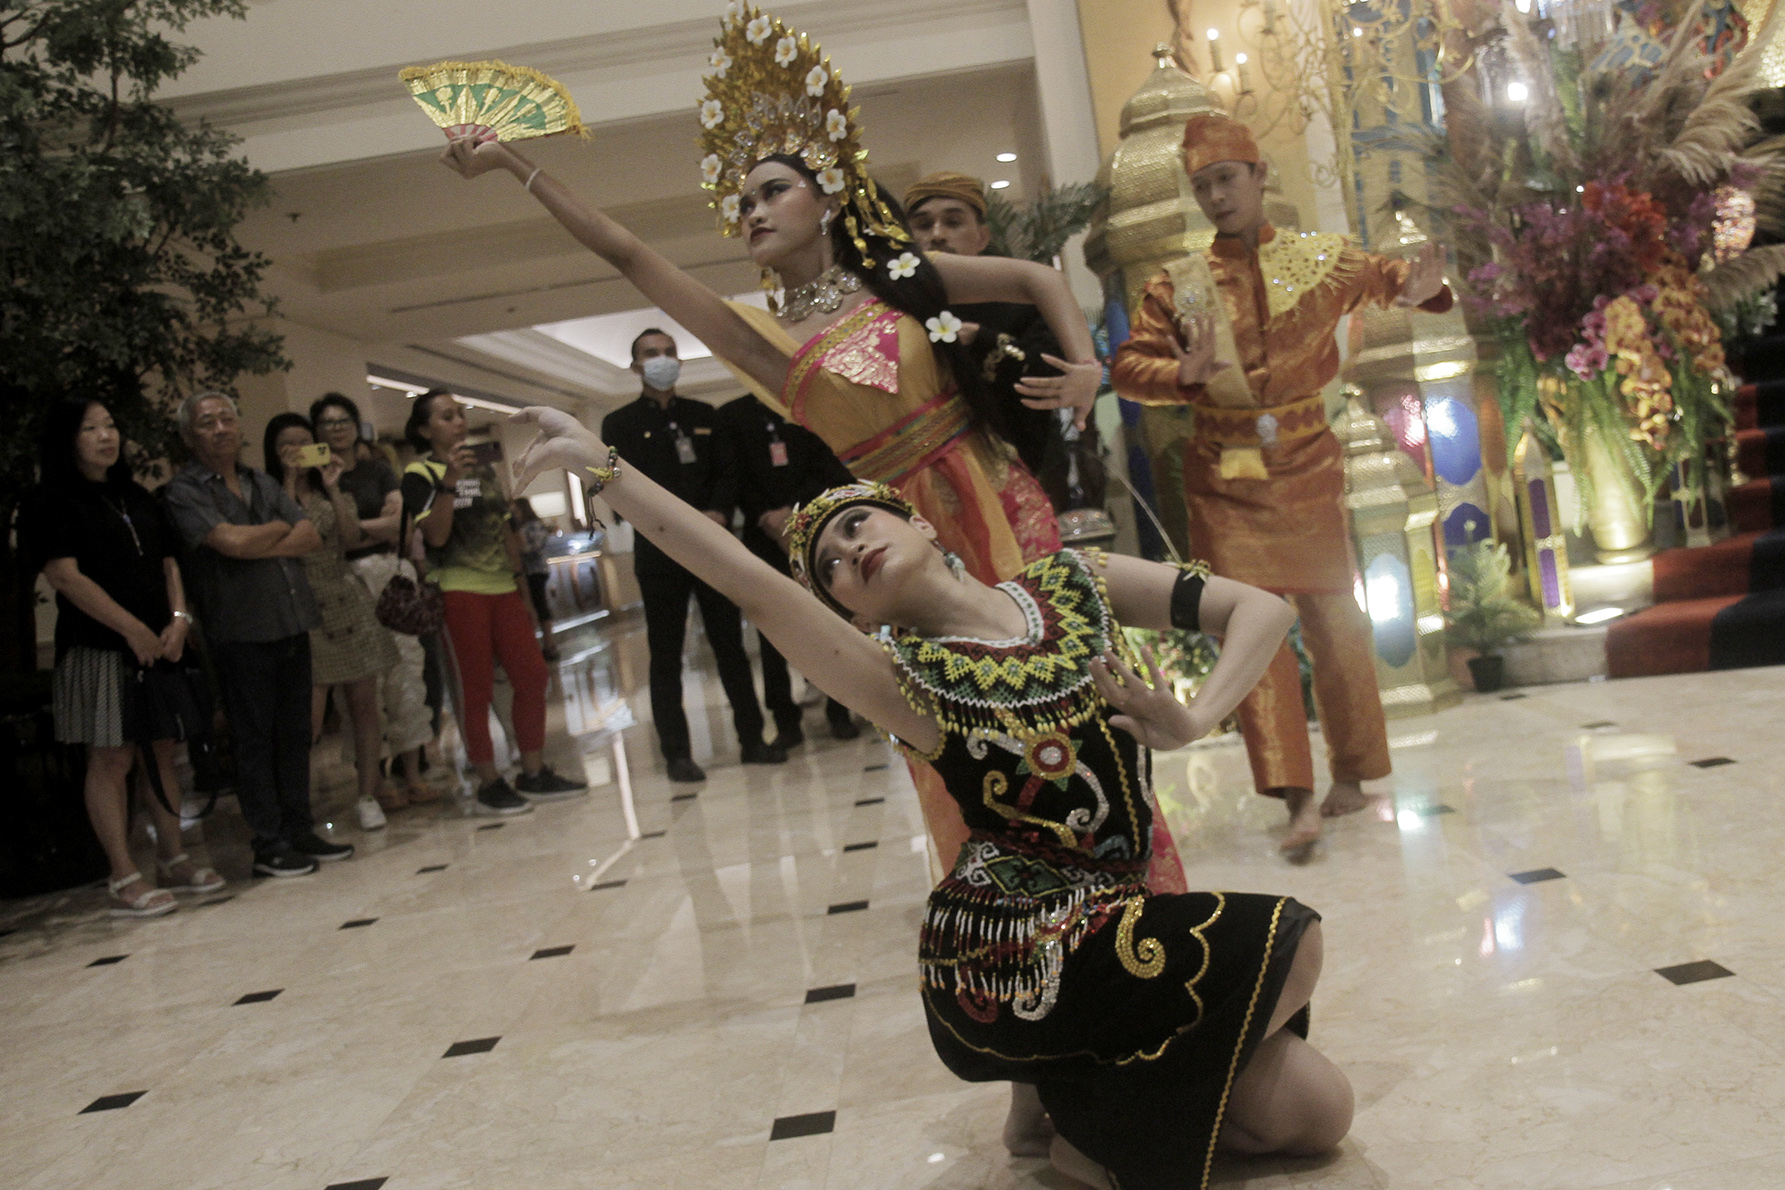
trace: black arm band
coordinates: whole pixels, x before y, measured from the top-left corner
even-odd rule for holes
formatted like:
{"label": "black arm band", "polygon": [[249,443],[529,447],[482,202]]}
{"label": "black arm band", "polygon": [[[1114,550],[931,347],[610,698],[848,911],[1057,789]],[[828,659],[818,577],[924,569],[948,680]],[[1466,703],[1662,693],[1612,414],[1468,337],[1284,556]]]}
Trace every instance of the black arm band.
{"label": "black arm band", "polygon": [[1205,585],[1204,577],[1186,569],[1178,576],[1172,591],[1170,605],[1170,620],[1175,628],[1191,631],[1200,630],[1199,609]]}

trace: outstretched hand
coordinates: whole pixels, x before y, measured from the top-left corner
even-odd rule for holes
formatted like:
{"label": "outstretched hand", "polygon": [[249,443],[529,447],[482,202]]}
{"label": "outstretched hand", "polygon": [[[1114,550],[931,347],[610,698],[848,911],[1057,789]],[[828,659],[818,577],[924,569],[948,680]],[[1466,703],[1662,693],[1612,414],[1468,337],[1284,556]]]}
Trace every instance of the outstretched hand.
{"label": "outstretched hand", "polygon": [[512,423],[538,425],[539,433],[514,463],[515,491],[523,493],[540,473],[558,468],[574,471],[606,466],[607,449],[598,436],[565,411],[550,407],[535,406],[523,409],[509,416]]}
{"label": "outstretched hand", "polygon": [[1206,384],[1215,374],[1232,365],[1216,360],[1217,335],[1214,315],[1207,313],[1186,315],[1181,324],[1183,343],[1174,335],[1168,340],[1179,365],[1178,384],[1186,388]]}
{"label": "outstretched hand", "polygon": [[1404,307],[1420,306],[1438,296],[1445,287],[1443,249],[1436,243],[1426,242],[1411,259],[1408,276],[1397,299],[1397,304]]}
{"label": "outstretched hand", "polygon": [[1204,724],[1191,707],[1186,707],[1174,697],[1169,681],[1162,675],[1150,647],[1143,647],[1141,654],[1151,679],[1151,687],[1112,650],[1091,661],[1091,672],[1101,694],[1118,713],[1110,719],[1112,725],[1127,732],[1146,747],[1164,750],[1179,748],[1207,733],[1210,725]]}
{"label": "outstretched hand", "polygon": [[476,126],[456,126],[468,130],[461,134],[448,131],[448,146],[441,158],[442,163],[467,178],[472,178],[496,169],[508,168],[518,158],[511,149],[495,138],[493,130]]}
{"label": "outstretched hand", "polygon": [[1073,363],[1044,353],[1041,359],[1064,374],[1056,377],[1025,377],[1014,386],[1025,406],[1037,410],[1072,408],[1075,428],[1084,430],[1102,383],[1103,367],[1100,362]]}

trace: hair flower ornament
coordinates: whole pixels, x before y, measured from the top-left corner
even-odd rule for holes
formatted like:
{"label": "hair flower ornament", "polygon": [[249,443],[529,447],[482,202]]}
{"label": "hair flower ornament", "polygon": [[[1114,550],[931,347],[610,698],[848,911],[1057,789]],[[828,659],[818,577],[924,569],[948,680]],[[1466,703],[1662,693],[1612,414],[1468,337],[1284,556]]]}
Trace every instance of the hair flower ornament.
{"label": "hair flower ornament", "polygon": [[[809,37],[748,3],[733,3],[719,27],[700,109],[702,177],[725,236],[741,233],[735,211],[746,177],[757,164],[772,156],[794,157],[816,179],[823,194],[839,196],[837,216],[866,261],[871,255],[868,238],[892,241],[891,256],[912,239],[871,180],[857,110],[850,105],[850,88]],[[717,158],[717,172],[705,162]]]}
{"label": "hair flower ornament", "polygon": [[717,182],[722,172],[722,162],[716,154],[709,154],[700,163],[701,172],[704,185],[711,185]]}
{"label": "hair flower ornament", "polygon": [[888,275],[893,280],[900,280],[907,279],[915,275],[921,262],[919,257],[910,252],[904,252],[897,258],[888,263]]}
{"label": "hair flower ornament", "polygon": [[732,63],[731,57],[722,49],[716,49],[709,57],[709,76],[724,79]]}
{"label": "hair flower ornament", "polygon": [[926,320],[925,324],[932,342],[953,343],[957,342],[959,333],[964,326],[964,322],[948,310],[944,310],[937,315]]}

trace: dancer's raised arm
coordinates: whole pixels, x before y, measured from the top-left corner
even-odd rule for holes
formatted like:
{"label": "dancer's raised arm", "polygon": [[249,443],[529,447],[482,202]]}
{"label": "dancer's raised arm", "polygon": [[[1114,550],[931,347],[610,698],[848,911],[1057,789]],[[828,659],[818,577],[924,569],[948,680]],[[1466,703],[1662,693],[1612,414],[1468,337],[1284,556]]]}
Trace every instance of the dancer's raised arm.
{"label": "dancer's raised arm", "polygon": [[1025,397],[1024,404],[1035,409],[1071,408],[1078,428],[1083,430],[1101,384],[1102,364],[1098,361],[1087,322],[1062,273],[1043,264],[1007,258],[939,253],[930,257],[943,278],[951,303],[967,304],[999,302],[1034,304],[1069,358],[1065,360],[1046,355],[1042,358],[1064,374],[1057,377],[1027,377],[1015,387]]}
{"label": "dancer's raised arm", "polygon": [[646,298],[661,308],[717,354],[773,392],[781,392],[787,376],[787,357],[773,347],[720,297],[599,209],[584,204],[568,188],[505,143],[472,136],[452,137],[441,161],[468,179],[497,169],[512,174],[580,243],[618,269]]}
{"label": "dancer's raised arm", "polygon": [[[795,581],[759,560],[725,529],[636,470],[628,468],[602,488],[600,497],[666,554],[735,603],[791,663],[830,696],[851,707],[907,743],[923,751],[932,751],[940,741],[936,721],[913,712],[898,685],[890,659],[879,644],[823,605]],[[516,491],[523,491],[539,472],[559,467],[578,472],[608,465],[608,449],[596,435],[563,411],[539,407],[518,411],[511,420],[538,425],[542,434],[516,461]]]}

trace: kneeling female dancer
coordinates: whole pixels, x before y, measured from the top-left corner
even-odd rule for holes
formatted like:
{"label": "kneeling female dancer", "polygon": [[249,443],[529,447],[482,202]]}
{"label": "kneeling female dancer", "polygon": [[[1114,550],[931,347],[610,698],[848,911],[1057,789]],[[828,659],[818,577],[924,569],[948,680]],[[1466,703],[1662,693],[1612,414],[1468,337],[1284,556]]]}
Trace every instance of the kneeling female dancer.
{"label": "kneeling female dancer", "polygon": [[[543,431],[518,462],[519,490],[546,468],[587,469],[609,505],[673,558],[739,605],[784,655],[829,695],[855,708],[936,767],[972,832],[951,873],[932,892],[918,950],[931,1038],[943,1062],[964,1079],[1028,1084],[1011,1109],[1018,1128],[1052,1115],[1054,1164],[1083,1183],[1126,1190],[1203,1188],[1217,1142],[1241,1153],[1318,1153],[1336,1146],[1349,1128],[1353,1098],[1346,1078],[1306,1042],[1307,1006],[1322,963],[1319,916],[1288,897],[1219,892],[1149,893],[1144,884],[1151,834],[1149,747],[1178,747],[1218,725],[1265,670],[1294,617],[1278,597],[1192,568],[1068,550],[1039,559],[998,587],[983,585],[937,544],[935,529],[890,487],[868,483],[833,489],[792,516],[790,564],[815,601],[707,518],[642,475],[621,470],[613,453],[566,412],[535,408],[515,415]],[[1120,625],[1198,627],[1225,638],[1219,662],[1191,705],[1178,704],[1150,660],[1151,688],[1130,667]]]}
{"label": "kneeling female dancer", "polygon": [[[921,254],[893,200],[873,179],[849,87],[811,39],[751,6],[733,3],[720,24],[701,106],[703,173],[723,235],[743,237],[751,260],[782,296],[774,312],[725,300],[514,150],[483,132],[451,137],[444,163],[467,178],[504,170],[581,242],[706,345],[769,406],[822,438],[858,478],[887,483],[912,505],[974,578],[994,584],[1060,547],[1057,522],[1041,487],[997,433],[997,405],[968,352],[950,303],[1007,302],[1033,304],[1071,358],[1052,361],[1064,374],[1027,380],[1019,389],[1034,408],[1070,408],[1082,428],[1103,374],[1082,312],[1059,271],[1017,259]],[[913,779],[939,864],[950,864],[969,832],[938,776],[914,762]],[[1155,891],[1183,891],[1185,878],[1162,821],[1152,842],[1148,885]]]}

